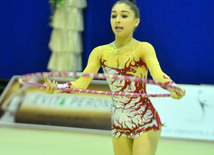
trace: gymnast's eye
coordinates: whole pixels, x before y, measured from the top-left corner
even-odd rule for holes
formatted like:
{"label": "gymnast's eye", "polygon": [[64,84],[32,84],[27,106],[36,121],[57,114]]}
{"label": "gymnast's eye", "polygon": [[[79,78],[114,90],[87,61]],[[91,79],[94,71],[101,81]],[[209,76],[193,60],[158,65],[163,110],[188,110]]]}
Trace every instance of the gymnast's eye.
{"label": "gymnast's eye", "polygon": [[117,16],[116,15],[112,15],[111,18],[116,18]]}
{"label": "gymnast's eye", "polygon": [[129,16],[125,15],[122,15],[123,18],[127,18]]}

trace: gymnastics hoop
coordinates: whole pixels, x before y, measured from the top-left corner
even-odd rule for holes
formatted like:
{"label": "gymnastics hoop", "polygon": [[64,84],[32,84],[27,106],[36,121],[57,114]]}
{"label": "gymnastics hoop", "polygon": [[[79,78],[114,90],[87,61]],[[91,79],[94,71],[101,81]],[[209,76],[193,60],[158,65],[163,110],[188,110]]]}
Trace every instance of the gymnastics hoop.
{"label": "gymnastics hoop", "polygon": [[[96,73],[97,74],[92,73],[72,72],[36,72],[38,73],[34,73],[26,74],[24,75],[19,78],[19,82],[22,84],[30,86],[40,87],[46,88],[46,85],[37,83],[29,82],[28,80],[32,78],[43,78],[44,76],[51,77],[67,77],[65,78],[74,77],[91,77],[99,79],[107,79],[109,78],[114,79],[116,80],[121,79],[129,81],[142,82],[157,85],[167,88],[175,89],[178,90],[182,90],[178,87],[176,87],[176,86],[169,83],[162,83],[148,79],[145,79],[131,76],[117,75],[104,74]],[[92,90],[81,89],[69,88],[66,87],[62,88],[57,88],[57,91],[72,92],[76,92],[92,94],[107,95],[123,96],[132,97],[140,97],[138,96],[145,97],[169,97],[172,95],[170,94],[145,94],[135,93],[115,92],[100,91]]]}

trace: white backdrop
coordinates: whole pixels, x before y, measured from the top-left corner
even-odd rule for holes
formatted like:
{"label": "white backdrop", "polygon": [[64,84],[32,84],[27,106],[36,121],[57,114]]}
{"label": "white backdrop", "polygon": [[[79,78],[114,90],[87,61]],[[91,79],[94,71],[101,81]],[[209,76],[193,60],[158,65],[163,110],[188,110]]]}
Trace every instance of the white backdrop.
{"label": "white backdrop", "polygon": [[[162,128],[162,136],[167,137],[187,138],[189,139],[212,140],[214,140],[214,127],[213,123],[214,115],[214,86],[208,85],[178,85],[186,89],[186,93],[185,97],[179,100],[175,100],[170,98],[151,98],[152,101],[159,114],[162,121],[167,126]],[[165,92],[165,90],[159,89],[155,86],[151,85],[148,88],[148,92]]]}

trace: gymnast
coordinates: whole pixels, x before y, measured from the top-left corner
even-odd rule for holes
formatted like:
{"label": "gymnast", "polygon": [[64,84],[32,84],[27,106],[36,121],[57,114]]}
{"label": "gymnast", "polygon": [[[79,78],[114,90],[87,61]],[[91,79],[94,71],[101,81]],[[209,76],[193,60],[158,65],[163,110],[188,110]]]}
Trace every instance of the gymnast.
{"label": "gymnast", "polygon": [[[146,42],[141,42],[133,38],[133,33],[140,21],[140,14],[137,6],[135,0],[118,0],[113,6],[111,12],[111,18],[110,20],[112,29],[115,35],[115,40],[109,44],[96,47],[90,54],[87,65],[83,72],[84,73],[97,73],[100,67],[102,67],[104,73],[109,74],[131,76],[142,78],[147,78],[148,69],[153,79],[153,80],[158,82],[175,84],[161,69],[154,49],[152,45]],[[156,151],[161,131],[162,124],[157,111],[156,110],[148,97],[144,97],[138,96],[139,97],[116,96],[112,95],[113,105],[111,109],[113,144],[115,155],[154,155]],[[122,79],[106,79],[112,92],[118,92],[137,93],[146,94],[146,84],[142,82],[129,81]],[[45,92],[52,94],[57,90],[57,87],[64,87],[86,89],[94,77],[79,77],[77,80],[63,84],[59,84],[55,81],[51,82],[47,77],[44,77],[45,86],[46,84]],[[161,87],[167,90],[171,93],[171,97],[175,99],[181,99],[185,94],[185,90],[180,87],[180,90],[174,89],[170,89],[167,87]]]}

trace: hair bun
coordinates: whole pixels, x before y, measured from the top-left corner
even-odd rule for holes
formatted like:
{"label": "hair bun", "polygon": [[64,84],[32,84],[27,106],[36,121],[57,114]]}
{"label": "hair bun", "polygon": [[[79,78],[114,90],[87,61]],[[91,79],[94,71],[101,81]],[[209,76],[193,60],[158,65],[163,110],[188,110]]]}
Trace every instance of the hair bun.
{"label": "hair bun", "polygon": [[134,0],[128,0],[131,2],[135,4],[136,6],[136,1]]}

